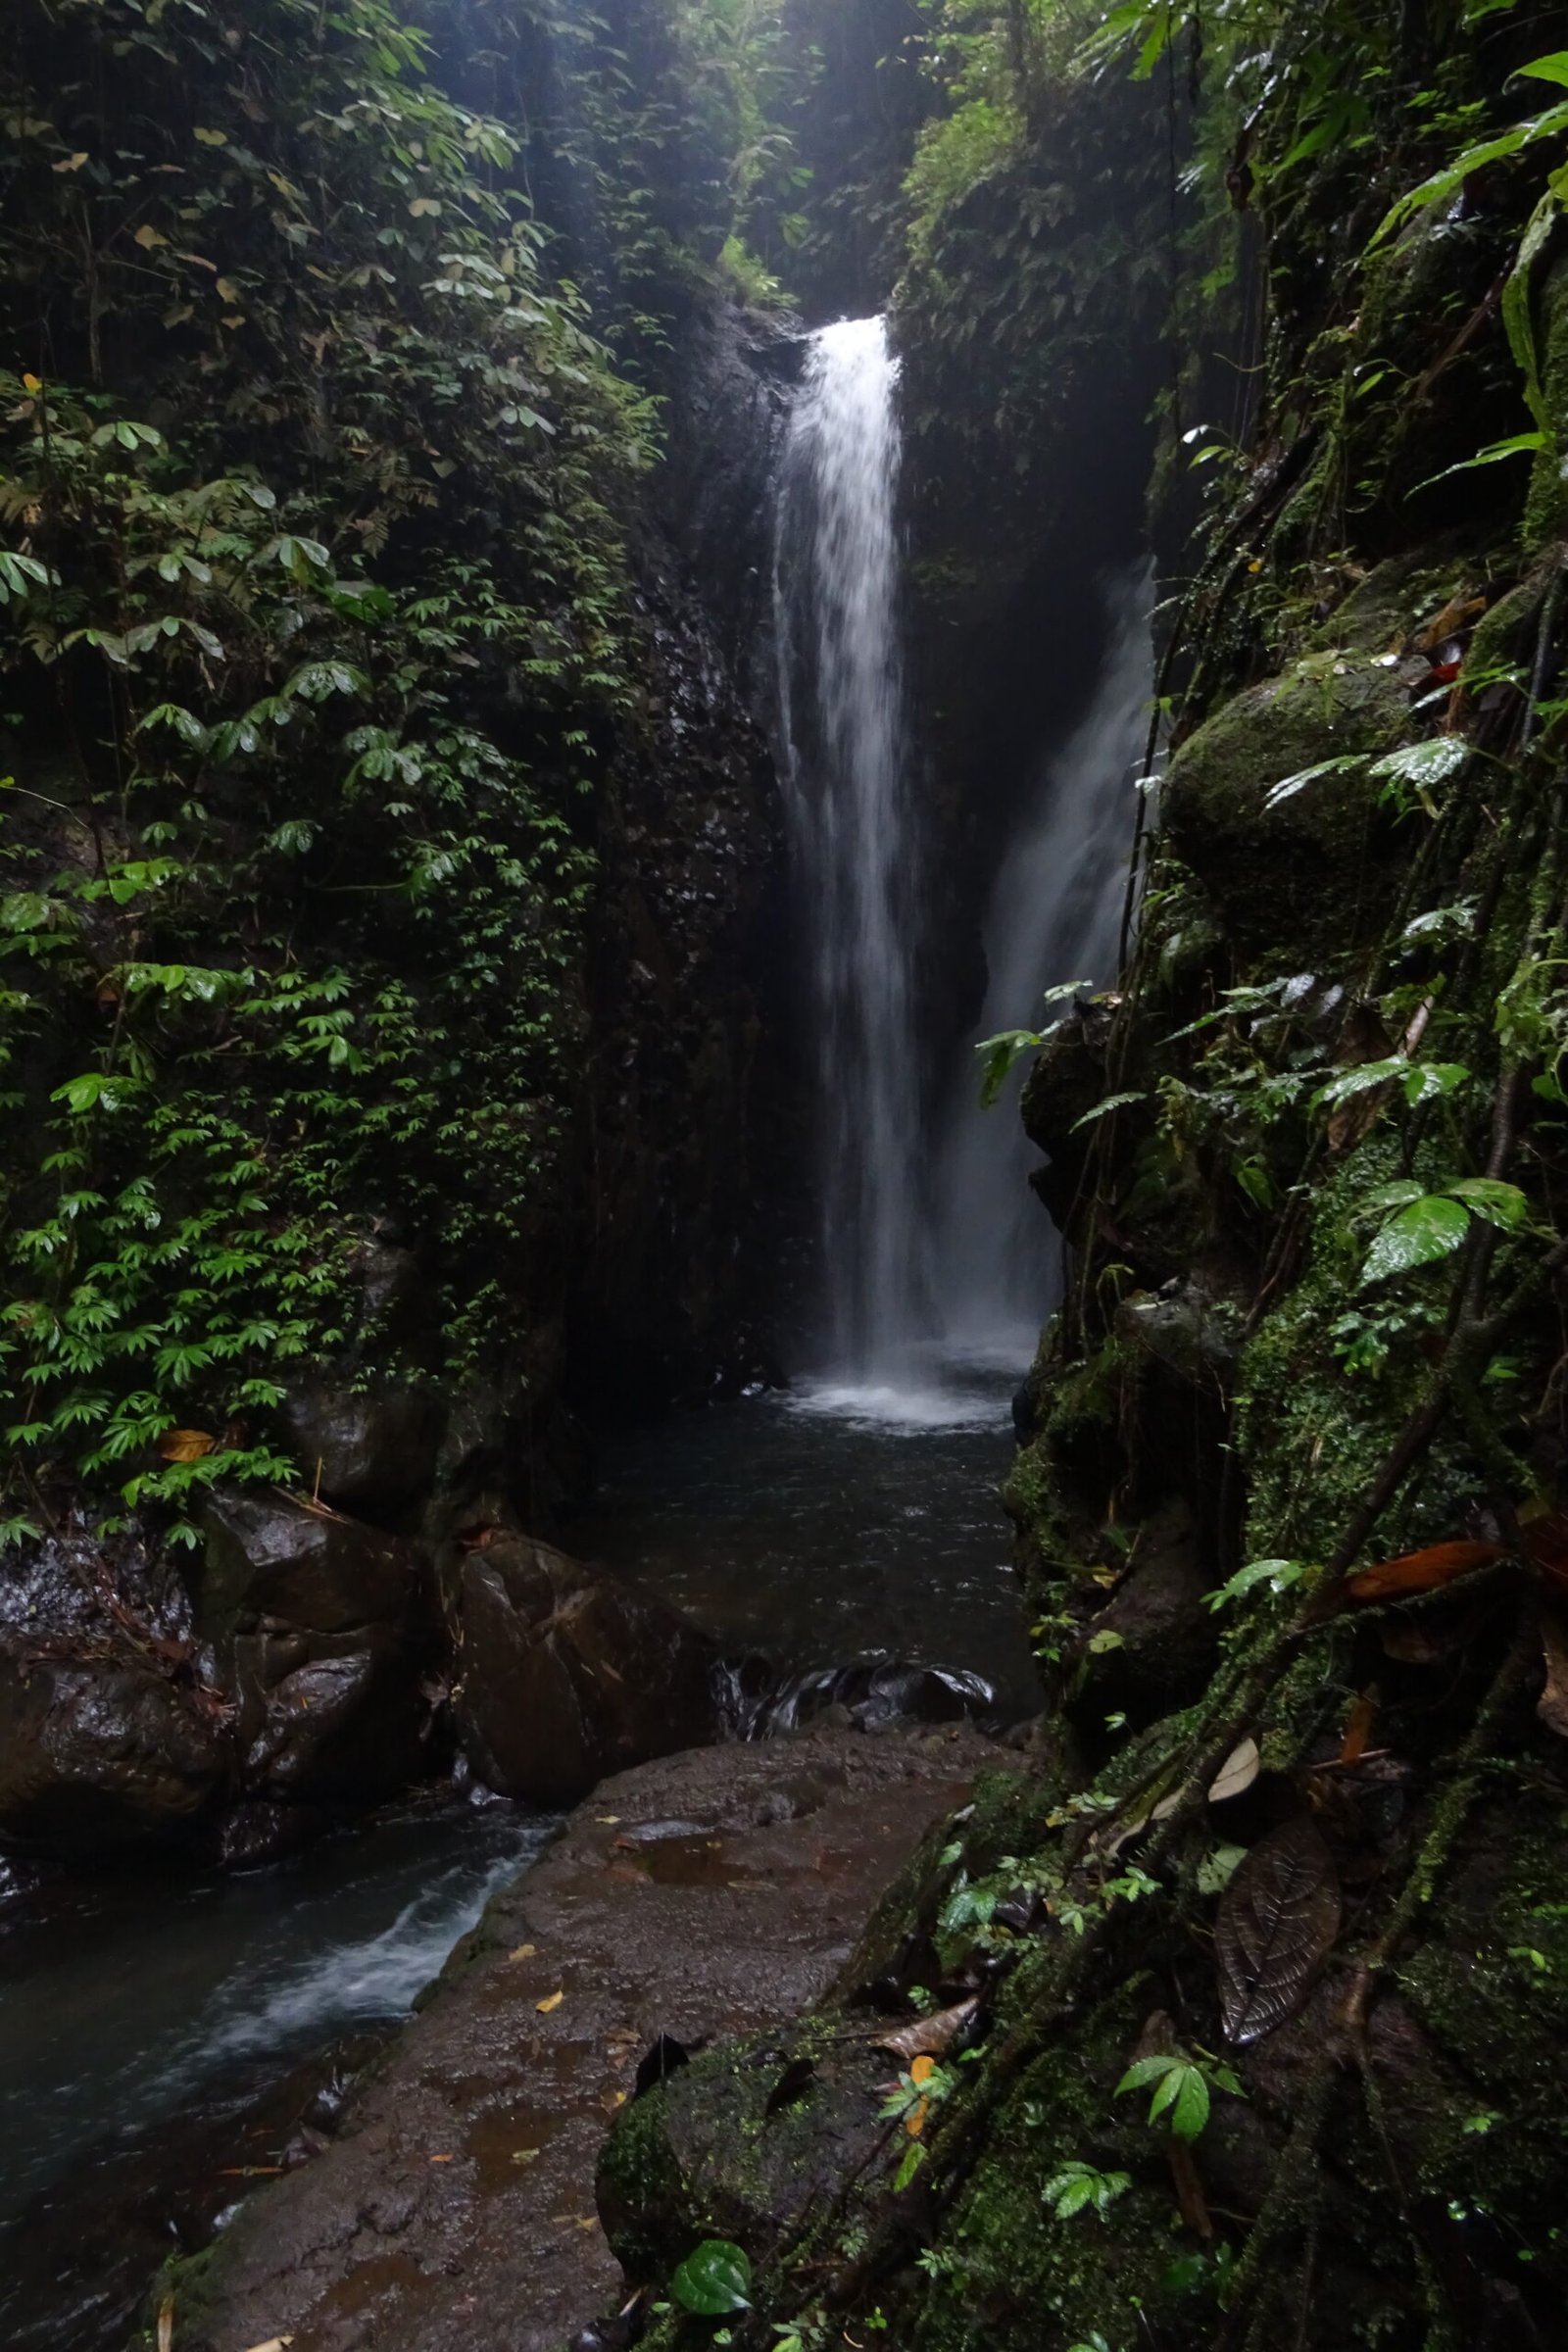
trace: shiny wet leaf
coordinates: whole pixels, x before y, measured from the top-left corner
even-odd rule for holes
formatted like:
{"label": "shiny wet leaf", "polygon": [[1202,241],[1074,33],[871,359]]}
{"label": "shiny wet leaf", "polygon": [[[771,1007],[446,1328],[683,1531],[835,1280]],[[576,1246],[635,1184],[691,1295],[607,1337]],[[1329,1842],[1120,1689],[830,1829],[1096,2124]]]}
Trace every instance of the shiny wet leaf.
{"label": "shiny wet leaf", "polygon": [[751,2308],[752,2264],[742,2247],[723,2239],[704,2239],[678,2267],[671,2279],[671,2296],[683,2309],[700,2316],[716,2317]]}

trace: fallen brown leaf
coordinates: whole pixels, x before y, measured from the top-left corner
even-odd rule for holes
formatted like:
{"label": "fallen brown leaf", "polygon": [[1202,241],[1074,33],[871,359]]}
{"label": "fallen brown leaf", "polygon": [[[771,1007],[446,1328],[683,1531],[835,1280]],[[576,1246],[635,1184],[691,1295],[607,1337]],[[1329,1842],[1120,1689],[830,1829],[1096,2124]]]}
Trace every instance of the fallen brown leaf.
{"label": "fallen brown leaf", "polygon": [[1207,1792],[1209,1802],[1222,1802],[1244,1794],[1257,1780],[1260,1768],[1260,1754],[1254,1740],[1248,1738],[1243,1740],[1226,1760]]}
{"label": "fallen brown leaf", "polygon": [[1478,1540],[1444,1543],[1371,1566],[1348,1578],[1344,1592],[1351,1601],[1362,1603],[1432,1591],[1501,1557],[1501,1546],[1494,1542]]}
{"label": "fallen brown leaf", "polygon": [[174,2304],[172,2296],[166,2296],[160,2305],[157,2321],[157,2352],[172,2352],[173,2333]]}
{"label": "fallen brown leaf", "polygon": [[926,2056],[942,2056],[973,2021],[979,2006],[978,1997],[971,1997],[955,2006],[920,2019],[875,2039],[871,2046],[887,2051],[907,2062]]}
{"label": "fallen brown leaf", "polygon": [[543,2015],[548,2015],[561,2006],[564,1998],[564,1989],[560,1989],[536,2002],[536,2010]]}
{"label": "fallen brown leaf", "polygon": [[509,1959],[513,1961],[520,1961],[534,1956],[537,1948],[531,1941],[514,1948],[509,1955]]}
{"label": "fallen brown leaf", "polygon": [[1372,1685],[1357,1697],[1350,1711],[1338,1760],[1343,1765],[1349,1765],[1359,1761],[1367,1746],[1375,1720],[1381,1694],[1376,1685]]}
{"label": "fallen brown leaf", "polygon": [[1214,2230],[1190,2144],[1172,2136],[1167,2142],[1167,2151],[1177,2202],[1184,2221],[1205,2244],[1213,2242]]}
{"label": "fallen brown leaf", "polygon": [[175,1428],[168,1431],[158,1440],[156,1450],[162,1459],[177,1464],[193,1462],[215,1451],[219,1441],[210,1433],[201,1430]]}

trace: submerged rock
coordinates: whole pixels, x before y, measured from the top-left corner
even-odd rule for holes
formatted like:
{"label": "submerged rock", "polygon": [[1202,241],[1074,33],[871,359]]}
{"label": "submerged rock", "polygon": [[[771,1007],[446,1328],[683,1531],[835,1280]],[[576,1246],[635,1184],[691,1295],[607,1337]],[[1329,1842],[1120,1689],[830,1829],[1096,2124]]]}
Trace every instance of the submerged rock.
{"label": "submerged rock", "polygon": [[608,1773],[714,1739],[719,1719],[711,1683],[714,1645],[691,1621],[646,1592],[529,1539],[516,1536],[469,1552],[461,1574],[462,1622],[456,1711],[460,1738],[478,1777],[500,1793],[542,1803],[574,1802]]}

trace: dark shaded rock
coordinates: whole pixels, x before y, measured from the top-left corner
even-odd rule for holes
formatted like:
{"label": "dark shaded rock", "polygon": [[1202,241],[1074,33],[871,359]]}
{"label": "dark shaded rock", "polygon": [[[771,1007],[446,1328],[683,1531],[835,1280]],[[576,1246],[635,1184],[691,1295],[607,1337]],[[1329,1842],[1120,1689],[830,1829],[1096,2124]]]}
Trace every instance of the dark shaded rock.
{"label": "dark shaded rock", "polygon": [[316,1655],[270,1683],[265,1680],[267,1644],[256,1642],[241,1665],[242,1727],[249,1739],[243,1765],[247,1785],[285,1801],[372,1805],[421,1776],[425,1755],[420,1735],[427,1720],[406,1643],[386,1628],[372,1628],[364,1644],[342,1654]]}
{"label": "dark shaded rock", "polygon": [[419,1550],[400,1538],[277,1494],[224,1494],[208,1506],[206,1552],[197,1583],[199,1622],[214,1642],[238,1706],[237,1732],[247,1791],[265,1801],[299,1804],[372,1803],[394,1794],[426,1769],[422,1736],[430,1714],[419,1684],[428,1639],[426,1567]]}
{"label": "dark shaded rock", "polygon": [[1140,1722],[1162,1715],[1201,1686],[1217,1654],[1219,1626],[1204,1600],[1214,1582],[1193,1510],[1179,1497],[1155,1510],[1140,1524],[1134,1537],[1129,1573],[1108,1603],[1090,1623],[1089,1638],[1115,1635],[1116,1645],[1085,1653],[1089,1674],[1078,1705],[1095,1717],[1119,1709]]}
{"label": "dark shaded rock", "polygon": [[270,1619],[312,1633],[341,1633],[372,1623],[401,1624],[410,1621],[421,1597],[423,1575],[418,1553],[401,1539],[327,1510],[313,1509],[277,1494],[233,1493],[215,1495],[205,1511],[206,1549],[197,1584],[198,1620],[203,1634],[221,1645]]}
{"label": "dark shaded rock", "polygon": [[501,1793],[539,1802],[568,1802],[582,1795],[609,1772],[715,1738],[718,1716],[710,1685],[714,1645],[690,1621],[648,1594],[543,1544],[517,1537],[469,1553],[461,1580],[462,1626],[457,1709],[460,1738],[478,1776]]}
{"label": "dark shaded rock", "polygon": [[239,1871],[271,1863],[307,1840],[319,1824],[307,1808],[263,1799],[239,1804],[225,1817],[220,1838],[219,1858],[224,1868]]}
{"label": "dark shaded rock", "polygon": [[1237,1371],[1239,1313],[1228,1301],[1216,1298],[1196,1280],[1173,1285],[1156,1297],[1127,1298],[1117,1310],[1116,1331],[1181,1381],[1224,1396],[1233,1387]]}
{"label": "dark shaded rock", "polygon": [[1026,1075],[1021,1097],[1022,1121],[1028,1137],[1048,1157],[1050,1165],[1031,1174],[1031,1185],[1059,1228],[1067,1229],[1094,1139],[1094,1130],[1081,1124],[1110,1090],[1107,1060],[1117,999],[1107,996],[1084,1005],[1053,1031]]}
{"label": "dark shaded rock", "polygon": [[293,1393],[282,1409],[289,1444],[310,1482],[329,1503],[353,1505],[372,1512],[393,1510],[423,1493],[434,1475],[442,1431],[441,1407],[427,1392],[407,1386],[392,1386],[357,1393],[316,1382]]}
{"label": "dark shaded rock", "polygon": [[191,1830],[211,1808],[226,1773],[224,1744],[211,1718],[155,1669],[114,1660],[25,1660],[0,1655],[0,1831],[24,1844],[101,1851],[104,1847],[173,1838]]}
{"label": "dark shaded rock", "polygon": [[427,1300],[427,1287],[414,1250],[375,1235],[361,1242],[354,1250],[350,1267],[360,1281],[362,1318],[382,1337],[403,1336],[419,1327]]}

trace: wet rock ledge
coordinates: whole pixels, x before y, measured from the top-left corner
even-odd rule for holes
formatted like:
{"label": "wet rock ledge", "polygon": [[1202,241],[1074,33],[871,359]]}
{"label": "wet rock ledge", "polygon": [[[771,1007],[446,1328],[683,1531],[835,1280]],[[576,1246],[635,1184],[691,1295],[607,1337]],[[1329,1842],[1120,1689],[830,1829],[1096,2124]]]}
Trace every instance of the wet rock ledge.
{"label": "wet rock ledge", "polygon": [[177,2266],[171,2279],[177,2352],[241,2352],[283,2336],[296,2352],[555,2352],[618,2297],[622,2279],[595,2210],[594,2174],[610,2118],[682,2054],[710,2039],[785,2024],[820,1997],[842,1968],[873,1906],[934,1822],[964,1800],[978,1771],[1014,1761],[964,1726],[873,1738],[826,1728],[756,1745],[688,1751],[607,1780],[575,1813],[547,1858],[498,1899],[458,1947],[419,2016],[358,2094],[339,2136],[245,2204],[209,2253]]}

